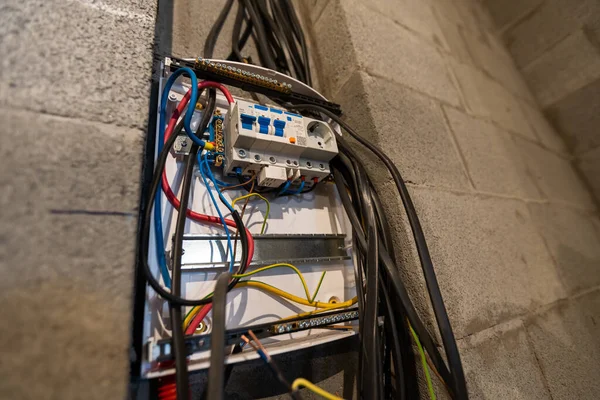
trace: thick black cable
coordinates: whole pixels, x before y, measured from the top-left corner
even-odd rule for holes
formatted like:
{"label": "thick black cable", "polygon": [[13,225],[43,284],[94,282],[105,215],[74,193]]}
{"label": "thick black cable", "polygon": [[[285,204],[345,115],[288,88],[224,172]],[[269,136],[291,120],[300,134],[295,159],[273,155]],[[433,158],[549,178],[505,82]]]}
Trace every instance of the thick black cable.
{"label": "thick black cable", "polygon": [[[157,194],[161,181],[162,173],[171,149],[178,135],[183,130],[183,118],[177,125],[174,132],[170,135],[164,147],[157,160],[154,175],[150,187],[142,226],[140,250],[140,259],[142,266],[142,270],[149,285],[162,297],[173,304],[188,306],[204,305],[212,302],[212,296],[206,298],[194,300],[182,298],[181,296],[177,296],[166,290],[158,280],[154,276],[148,263],[149,241],[154,199]],[[238,212],[234,211],[231,215],[238,229],[241,246],[241,260],[236,274],[242,274],[248,259],[248,236]],[[236,278],[229,283],[229,291],[237,284],[240,279]]]}
{"label": "thick black cable", "polygon": [[395,318],[393,310],[395,309],[391,302],[386,283],[383,280],[382,274],[378,277],[385,307],[384,307],[386,314],[385,316],[387,320],[384,326],[388,327],[391,338],[391,343],[390,344],[393,348],[393,356],[392,361],[395,367],[394,369],[396,381],[396,398],[401,400],[406,399],[406,385],[404,379],[405,372],[403,366],[402,353],[398,330],[399,325]]}
{"label": "thick black cable", "polygon": [[267,42],[275,58],[275,61],[279,71],[287,73],[291,75],[291,70],[284,49],[283,33],[275,22],[275,16],[271,17],[265,0],[252,0],[256,5],[256,9],[264,25],[264,29],[267,36]]}
{"label": "thick black cable", "polygon": [[213,320],[211,336],[211,343],[210,366],[208,374],[208,400],[222,400],[224,396],[225,349],[226,345],[226,311],[227,289],[228,283],[231,277],[231,273],[226,272],[219,275],[217,279],[214,291],[214,297],[212,310]]}
{"label": "thick black cable", "polygon": [[[177,296],[181,295],[181,261],[183,253],[183,238],[187,217],[186,212],[181,210],[187,210],[188,206],[192,183],[194,179],[193,171],[197,154],[199,150],[199,146],[194,143],[185,159],[185,167],[182,186],[180,204],[180,211],[177,216],[173,242],[172,257],[172,293]],[[184,339],[182,311],[180,305],[170,303],[170,312],[172,328],[173,351],[175,363],[177,396],[179,400],[189,398],[189,382],[187,368],[187,357]],[[213,113],[216,106],[216,93],[215,89],[209,89],[207,105],[197,129],[196,134],[202,134],[210,122]]]}
{"label": "thick black cable", "polygon": [[[424,334],[422,342],[427,351],[432,353],[433,355],[432,359],[436,368],[440,373],[444,380],[451,388],[452,376],[443,360],[439,354],[437,347],[425,327],[417,315],[416,326],[413,322],[413,326],[419,337]],[[338,144],[341,154],[346,156],[350,159],[355,171],[360,165],[360,169],[364,170],[365,168],[360,158],[348,145],[343,138],[339,137],[338,140]],[[405,288],[403,292],[399,292],[398,294],[404,304],[411,301],[410,300]],[[385,252],[381,252],[383,257],[389,257],[389,253]],[[450,391],[454,394],[454,388]],[[406,295],[406,299],[401,298]]]}
{"label": "thick black cable", "polygon": [[[364,283],[362,267],[363,265],[363,255],[357,251],[352,251],[352,257],[354,269],[356,293],[357,295],[359,319],[358,317],[359,327],[358,334],[359,342],[362,342],[362,335],[364,320]],[[357,377],[356,381],[357,387],[357,393],[362,393],[362,351],[358,351]],[[357,249],[356,236],[353,228],[352,243],[353,249]]]}
{"label": "thick black cable", "polygon": [[327,116],[340,125],[346,132],[380,159],[391,174],[400,195],[412,230],[431,302],[442,339],[452,375],[452,383],[457,399],[467,399],[468,395],[464,373],[457,345],[439,286],[425,237],[415,208],[407,188],[396,166],[388,156],[375,145],[355,132],[345,121],[322,107],[310,104],[293,105],[293,108],[298,109],[318,111]]}
{"label": "thick black cable", "polygon": [[[345,209],[354,209],[349,217],[353,226],[359,225],[357,215],[361,213],[359,205],[356,201],[352,204],[346,188],[346,184],[350,193],[354,193],[352,198],[358,198],[357,184],[353,166],[353,161],[344,154],[344,147],[332,164],[335,178],[334,182],[339,192]],[[401,342],[406,345],[400,347],[402,354],[397,357],[402,359],[405,376],[406,390],[409,398],[419,398],[419,387],[417,381],[417,377],[415,357],[410,344],[412,340],[406,321],[406,314],[401,307],[396,318],[399,324],[398,332]],[[393,247],[389,225],[382,220],[383,213],[378,194],[372,189],[371,195],[383,242],[380,251],[385,251],[386,248],[393,252]],[[419,327],[414,329],[424,337],[423,341],[431,351],[438,351],[431,340],[428,332],[424,332],[424,326],[422,331]],[[364,236],[362,231],[358,234],[353,228],[353,258],[358,254],[362,254],[362,248],[357,243],[358,235]],[[392,284],[386,279],[387,287],[394,304],[398,303]],[[355,277],[358,294],[363,285],[358,285],[359,279]],[[437,358],[440,365],[446,368],[438,352]],[[413,309],[413,317],[418,317]],[[411,303],[406,307],[412,307]]]}
{"label": "thick black cable", "polygon": [[290,23],[280,7],[280,0],[275,1],[271,0],[269,2],[273,16],[273,25],[275,29],[276,37],[278,37],[285,57],[285,51],[286,49],[293,66],[296,78],[303,82],[307,81],[304,75],[304,68],[301,57],[296,46],[293,36],[293,32],[289,28]]}
{"label": "thick black cable", "polygon": [[[440,354],[434,341],[423,323],[420,319],[404,285],[401,279],[394,260],[393,261],[383,243],[380,247],[380,256],[386,272],[397,287],[396,293],[399,297],[407,315],[413,327],[421,339],[422,344],[430,354],[436,368],[446,382],[451,382],[451,376]],[[350,199],[346,193],[340,193],[340,197],[351,223],[355,228],[359,240],[358,242],[363,251],[367,248],[365,236],[362,226]],[[350,158],[353,165],[357,165],[364,169],[362,163],[342,139],[338,139],[339,148],[342,155],[346,154]]]}
{"label": "thick black cable", "polygon": [[[170,304],[171,327],[172,331],[173,349],[173,354],[175,362],[177,396],[178,400],[187,400],[189,397],[189,382],[187,368],[187,358],[183,328],[182,329],[183,320],[180,306],[176,304]],[[172,261],[172,293],[175,295],[180,295],[181,277],[181,262],[183,237],[186,220],[186,216],[185,212],[179,212],[177,218],[172,252],[173,256]],[[195,156],[199,148],[196,144],[192,144],[190,154],[186,156],[185,169],[183,177],[181,196],[181,210],[186,210],[191,189],[191,184],[193,180],[193,171],[195,160]]]}
{"label": "thick black cable", "polygon": [[[447,383],[451,382],[451,376],[431,336],[423,323],[420,319],[406,289],[403,284],[397,268],[394,262],[389,255],[383,244],[379,248],[379,256],[386,276],[386,280],[391,283],[410,322],[413,328],[419,337],[422,344],[429,354],[432,361],[438,372]],[[359,219],[354,209],[351,201],[345,189],[337,191],[353,228],[353,235],[356,239],[356,249],[363,251],[367,251],[367,242]],[[332,165],[334,176],[340,173],[335,166]],[[335,179],[336,185],[338,179]]]}
{"label": "thick black cable", "polygon": [[363,371],[364,387],[363,396],[369,399],[379,399],[381,382],[380,376],[377,372],[380,365],[380,354],[378,340],[379,280],[379,254],[378,243],[379,239],[377,231],[375,217],[371,200],[370,189],[367,183],[368,179],[364,170],[355,170],[359,196],[356,200],[360,202],[362,213],[364,229],[367,233],[367,249],[365,262],[366,284],[366,293],[363,330],[363,339],[361,343],[365,358],[366,366]]}
{"label": "thick black cable", "polygon": [[256,32],[257,44],[258,51],[261,62],[267,68],[276,70],[277,68],[270,49],[267,44],[267,37],[264,28],[255,8],[250,0],[240,0],[240,3],[243,4],[248,13],[249,19],[251,20]]}
{"label": "thick black cable", "polygon": [[378,322],[379,273],[378,238],[377,230],[373,221],[368,223],[369,228],[368,235],[367,272],[367,282],[365,314],[365,321],[364,325],[365,332],[363,345],[365,349],[365,353],[368,358],[369,367],[366,372],[367,383],[363,394],[369,399],[379,399],[381,395],[380,390],[382,382],[378,370],[381,366],[380,359],[381,352],[379,351]]}
{"label": "thick black cable", "polygon": [[[405,314],[402,308],[398,313],[398,318],[394,317],[395,323],[399,325],[392,333],[394,342],[397,338],[400,344],[399,351],[401,353],[395,356],[401,360],[401,366],[396,366],[397,370],[402,370],[405,377],[403,384],[404,395],[408,398],[420,398],[419,393],[418,376],[416,370],[417,365],[414,353],[410,344],[412,340]],[[371,185],[372,189],[371,193],[373,202],[376,219],[378,223],[378,227],[385,248],[394,261],[396,258],[390,226],[384,218],[385,214],[377,193]],[[390,282],[385,282],[380,284],[385,286],[381,288],[386,291],[387,298],[390,298],[389,304],[397,304],[397,300]],[[396,386],[400,384],[396,376],[397,381]]]}
{"label": "thick black cable", "polygon": [[290,0],[284,0],[282,3],[283,7],[287,13],[288,17],[295,34],[300,44],[302,55],[304,67],[304,74],[306,78],[305,84],[312,86],[312,80],[311,73],[310,64],[306,42],[303,31],[298,18],[296,14],[293,6]]}
{"label": "thick black cable", "polygon": [[[241,40],[240,35],[245,12],[243,7],[239,6],[237,11],[235,21],[233,26],[232,35],[232,52],[228,59],[239,61],[243,61],[243,57],[241,53],[241,48],[244,45],[240,45]],[[244,33],[248,32],[248,37],[251,31],[251,25],[249,22]]]}
{"label": "thick black cable", "polygon": [[233,0],[227,0],[222,10],[206,38],[203,53],[203,58],[212,58],[218,37],[226,19],[231,9],[233,4]]}
{"label": "thick black cable", "polygon": [[[341,162],[345,167],[347,174],[342,173],[342,177],[338,174],[338,170],[336,169],[333,171],[336,173],[334,181],[337,187],[338,191],[344,191],[344,199],[348,199],[346,190],[345,185],[347,181],[349,186],[356,186],[360,185],[356,181],[356,176],[353,170],[354,169],[350,159],[346,157],[342,152],[340,155],[336,160],[337,163]],[[354,192],[359,193],[357,192],[361,191],[369,196],[371,204],[366,204],[361,207],[358,207],[358,209],[369,207],[377,211],[377,205],[375,202],[376,194],[370,191],[369,186],[364,192],[361,188]],[[396,352],[400,351],[399,346],[394,346],[394,360],[396,374],[400,374],[403,370],[397,362],[402,359],[401,354]],[[393,329],[396,337],[398,336],[397,330],[397,326],[391,327],[384,326],[384,330],[388,330]],[[353,248],[353,253],[362,253],[360,246],[355,245]],[[389,381],[389,370],[385,370],[387,371],[382,375],[385,377],[385,381]],[[369,180],[364,176],[359,180],[361,185],[366,185],[365,180]],[[406,380],[416,379],[416,374],[414,375],[407,375]],[[378,251],[374,251],[370,248],[368,254],[374,254],[377,256]],[[404,388],[397,388],[398,391],[402,393],[406,393],[405,392]],[[354,238],[356,241],[357,235],[355,230],[353,233],[353,240]],[[406,369],[407,373],[414,371],[414,367],[410,369]],[[387,314],[396,312],[394,308],[393,310],[388,310]],[[383,347],[384,354],[388,353],[387,349]],[[362,329],[368,329],[369,324],[365,324],[366,328]],[[382,386],[387,389],[388,384]],[[369,290],[374,290],[369,288],[366,293],[369,293]],[[396,376],[396,380],[398,383],[398,376]],[[360,287],[357,282],[357,289]],[[381,277],[381,274],[375,275]],[[380,366],[381,362],[376,365]],[[352,202],[356,204],[360,202]],[[400,325],[401,329],[404,326]],[[360,173],[364,175],[364,172]],[[345,205],[347,206],[347,201]],[[358,197],[358,194],[355,196]],[[383,290],[384,288],[380,288]],[[365,220],[366,218],[362,219]]]}

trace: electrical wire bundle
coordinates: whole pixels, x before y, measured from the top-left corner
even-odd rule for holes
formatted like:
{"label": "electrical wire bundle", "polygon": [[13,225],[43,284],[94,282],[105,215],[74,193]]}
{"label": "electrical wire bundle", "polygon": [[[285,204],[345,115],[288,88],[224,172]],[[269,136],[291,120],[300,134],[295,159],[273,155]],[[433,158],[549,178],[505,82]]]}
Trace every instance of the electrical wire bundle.
{"label": "electrical wire bundle", "polygon": [[[210,122],[215,108],[215,89],[221,90],[230,103],[234,101],[222,85],[214,82],[197,82],[192,70],[183,67],[169,77],[163,94],[159,132],[158,157],[143,222],[141,258],[148,282],[157,293],[169,302],[176,373],[176,386],[164,385],[160,392],[163,399],[188,399],[189,395],[184,334],[192,334],[214,306],[209,393],[207,398],[216,400],[223,397],[225,335],[224,308],[227,292],[236,287],[254,287],[297,303],[316,307],[316,311],[300,314],[300,316],[346,307],[358,302],[360,347],[357,386],[360,398],[369,399],[397,398],[410,399],[419,397],[418,377],[412,343],[416,345],[424,370],[430,397],[435,399],[429,368],[437,375],[453,399],[468,399],[460,357],[421,226],[409,193],[396,166],[379,148],[363,138],[342,120],[324,108],[311,104],[287,105],[288,108],[336,122],[352,139],[338,135],[337,142],[340,153],[331,163],[332,177],[352,226],[353,258],[357,297],[338,305],[319,302],[315,299],[324,276],[311,297],[301,273],[296,271],[304,285],[306,300],[261,282],[241,279],[270,268],[295,267],[288,264],[276,264],[245,273],[253,254],[253,239],[233,205],[238,201],[245,200],[244,211],[251,197],[265,201],[267,209],[261,232],[264,232],[269,206],[268,195],[283,196],[307,193],[317,187],[316,181],[306,190],[304,180],[296,190],[290,190],[290,181],[276,189],[257,189],[254,177],[248,179],[238,174],[239,185],[218,181],[212,174],[207,151],[215,150],[213,144],[203,140],[203,134]],[[304,35],[290,1],[264,0],[240,0],[233,32],[230,60],[250,61],[240,53],[251,35],[256,44],[261,65],[288,74],[310,85],[310,72]],[[437,344],[418,315],[402,279],[396,262],[393,240],[388,222],[391,216],[386,213],[357,149],[370,151],[384,164],[395,182],[413,232],[427,287],[442,340],[447,363],[439,352]],[[181,298],[181,259],[183,234],[186,218],[223,227],[227,236],[231,272],[218,277],[215,293],[198,300]],[[164,170],[167,156],[177,137],[183,130],[194,141],[190,154],[186,155],[180,200],[172,191]],[[159,185],[178,213],[172,252],[172,276],[166,268]],[[195,162],[219,216],[209,216],[187,209]],[[298,388],[303,386],[326,398],[338,398],[299,378],[291,384],[285,380],[272,359],[251,331],[253,341],[244,336],[244,341],[254,348],[294,398],[299,398]],[[179,104],[165,128],[166,95],[177,76],[186,73],[191,80],[191,89]],[[211,58],[217,38],[233,4],[233,0],[228,0],[206,40],[203,57]],[[149,234],[154,204],[154,222],[158,264],[165,287],[154,277],[147,262]],[[191,130],[191,116],[202,90],[208,90],[206,106],[197,131]],[[244,188],[249,193],[229,203],[223,196],[223,190]],[[211,183],[217,192],[219,199],[230,211],[232,220],[224,219],[210,188]],[[237,270],[233,271],[238,236],[241,244],[241,261]],[[181,306],[194,306],[183,319]],[[229,228],[235,229],[236,239],[232,242]]]}
{"label": "electrical wire bundle", "polygon": [[[162,400],[188,398],[189,388],[187,369],[187,357],[183,335],[192,334],[214,305],[212,340],[210,377],[213,384],[209,385],[208,399],[221,399],[223,392],[223,365],[225,354],[224,336],[225,328],[224,308],[226,303],[226,294],[235,287],[249,287],[261,290],[291,301],[325,311],[352,305],[356,300],[335,304],[317,302],[316,297],[325,276],[324,271],[314,294],[310,295],[305,279],[299,270],[291,264],[280,263],[262,267],[246,273],[254,252],[253,235],[243,226],[242,217],[234,208],[235,202],[256,197],[266,202],[266,212],[261,231],[264,232],[271,204],[266,197],[253,192],[255,182],[253,177],[249,194],[237,197],[230,203],[223,195],[223,190],[246,186],[247,182],[237,185],[216,180],[211,170],[207,156],[214,148],[214,144],[204,141],[203,134],[213,117],[216,107],[215,88],[221,90],[229,103],[233,103],[233,99],[227,89],[219,83],[206,81],[197,82],[192,70],[183,69],[171,74],[164,88],[160,115],[158,156],[143,219],[140,256],[147,281],[157,294],[168,301],[172,328],[172,339],[176,373],[175,383],[168,382],[159,389],[159,395]],[[182,245],[185,224],[187,217],[199,223],[218,225],[225,230],[228,241],[230,272],[233,271],[236,247],[232,246],[231,237],[228,226],[236,229],[236,245],[239,237],[242,255],[238,270],[234,274],[228,273],[219,275],[214,293],[209,294],[202,299],[193,300],[181,298],[181,267]],[[175,195],[166,176],[165,166],[169,153],[177,137],[184,130],[193,142],[189,154],[185,157],[183,179],[180,198]],[[260,281],[240,280],[273,268],[291,268],[299,277],[305,290],[306,300]],[[160,186],[174,209],[178,210],[172,250],[172,275],[168,270],[166,262],[160,198],[157,194]],[[194,166],[196,162],[203,182],[219,217],[202,214],[187,208],[191,190]],[[185,74],[191,78],[192,86],[174,111],[165,127],[166,100],[171,87],[179,76]],[[155,278],[148,263],[148,255],[152,210],[154,214],[155,242],[158,264],[164,286]],[[196,132],[191,130],[191,116],[201,92],[208,88],[208,99]],[[211,183],[218,192],[218,197],[230,212],[233,220],[224,219],[211,189]],[[183,320],[180,306],[194,306]],[[305,193],[303,183],[297,192]]]}
{"label": "electrical wire bundle", "polygon": [[[411,347],[411,335],[419,349],[425,370],[430,396],[435,398],[425,359],[425,350],[431,361],[431,367],[445,385],[451,397],[458,399],[468,398],[465,380],[459,353],[442,297],[422,228],[406,186],[396,166],[378,147],[362,137],[336,115],[318,106],[306,104],[293,106],[298,110],[319,113],[340,125],[356,143],[353,147],[345,137],[338,135],[337,141],[340,154],[331,164],[335,184],[352,226],[353,234],[353,251],[359,308],[359,324],[360,340],[358,384],[359,392],[364,399],[395,398],[419,398],[414,356]],[[372,152],[384,165],[394,180],[406,211],[413,233],[431,302],[439,328],[448,362],[448,367],[437,348],[436,344],[418,315],[401,278],[395,259],[393,242],[388,222],[391,216],[385,213],[376,190],[362,161],[363,157],[356,153],[355,148]],[[389,374],[391,364],[395,373],[394,380]]]}
{"label": "electrical wire bundle", "polygon": [[[217,83],[205,81],[198,83],[193,72],[188,69],[183,69],[179,72],[171,75],[166,84],[161,103],[161,115],[159,124],[159,135],[158,156],[143,219],[140,252],[140,258],[147,281],[157,294],[169,302],[176,373],[176,388],[167,387],[161,394],[166,399],[172,398],[189,399],[189,388],[181,306],[205,306],[206,312],[210,309],[213,296],[209,295],[202,299],[194,300],[181,298],[181,263],[183,232],[187,217],[199,222],[220,225],[225,228],[229,225],[237,229],[242,249],[241,261],[237,273],[242,274],[248,266],[253,254],[253,244],[252,237],[246,229],[238,212],[230,206],[221,195],[220,198],[230,210],[233,220],[227,220],[221,215],[217,218],[195,212],[187,208],[190,193],[196,156],[202,151],[214,149],[214,145],[206,142],[201,138],[211,120],[215,107],[216,95],[213,88],[219,88],[231,104],[233,99],[226,88]],[[165,165],[171,149],[178,135],[184,129],[193,142],[190,153],[185,159],[181,198],[177,199],[170,186],[165,173]],[[157,193],[161,184],[166,197],[178,212],[172,251],[172,275],[169,276],[164,255],[164,245],[160,199]],[[165,106],[170,87],[181,74],[188,74],[193,84],[174,112],[165,128]],[[154,221],[158,264],[166,288],[155,278],[148,263],[149,235],[154,208]],[[200,91],[209,88],[207,106],[196,131],[191,130],[191,120]],[[239,278],[227,279],[226,291],[230,290],[238,283]],[[219,352],[214,352],[215,357],[219,356]]]}
{"label": "electrical wire bundle", "polygon": [[[412,348],[413,339],[419,350],[431,398],[435,398],[427,363],[442,381],[453,398],[464,399],[468,397],[462,365],[454,336],[444,304],[422,228],[408,191],[398,170],[391,160],[376,146],[362,137],[337,116],[319,106],[307,104],[286,107],[335,121],[356,142],[354,146],[338,134],[337,141],[340,154],[331,164],[333,179],[352,225],[353,235],[353,254],[359,311],[360,340],[358,384],[360,396],[366,399],[393,398],[419,398],[415,357]],[[310,85],[311,81],[307,50],[303,34],[290,1],[262,0],[240,0],[232,37],[232,52],[228,59],[239,61],[245,60],[240,51],[250,36],[255,40],[262,66],[289,74]],[[392,237],[388,223],[391,216],[385,213],[378,194],[359,155],[354,151],[357,147],[370,151],[384,164],[394,181],[406,211],[413,233],[431,302],[442,340],[448,365],[443,359],[434,340],[421,320],[409,296],[397,266]],[[233,4],[232,0],[227,2],[206,41],[205,56],[210,58],[219,32]]]}
{"label": "electrical wire bundle", "polygon": [[[242,55],[242,51],[251,35],[257,48],[261,66],[289,75],[311,86],[312,84],[308,53],[305,37],[298,18],[290,0],[239,0],[232,36],[232,50],[227,60],[250,62],[249,58]],[[233,5],[233,0],[227,0],[217,20],[214,24],[206,39],[204,53],[204,58],[212,58],[217,39],[225,21]]]}

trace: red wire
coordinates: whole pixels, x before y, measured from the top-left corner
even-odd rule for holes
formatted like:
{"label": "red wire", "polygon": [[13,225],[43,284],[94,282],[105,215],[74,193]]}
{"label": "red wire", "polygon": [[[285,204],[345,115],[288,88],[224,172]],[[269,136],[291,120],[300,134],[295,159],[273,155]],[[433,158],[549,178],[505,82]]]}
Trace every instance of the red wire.
{"label": "red wire", "polygon": [[203,306],[202,307],[194,317],[186,329],[185,334],[186,335],[192,335],[211,309],[212,309],[212,303]]}
{"label": "red wire", "polygon": [[[188,90],[171,117],[168,125],[165,131],[164,139],[165,143],[172,133],[179,117],[189,101],[191,90]],[[163,171],[162,178],[162,188],[165,195],[174,208],[179,210],[180,206],[180,202],[174,193],[171,188],[165,171]],[[212,308],[212,302],[203,306],[187,328],[185,334],[188,335],[193,334],[197,327]],[[191,219],[200,222],[222,225],[220,218],[199,213],[187,208],[186,215]],[[198,90],[208,87],[217,88],[222,92],[230,104],[234,102],[233,98],[227,88],[219,83],[208,81],[203,81],[198,84]],[[248,240],[248,259],[244,270],[248,267],[252,259],[254,251],[254,242],[250,231],[246,229]],[[237,228],[236,222],[225,218],[225,223],[229,226]]]}
{"label": "red wire", "polygon": [[[179,117],[185,108],[189,100],[192,90],[188,90],[174,112],[165,131],[164,138],[165,144],[172,133]],[[165,171],[163,171],[162,178],[162,188],[165,195],[174,208],[179,210],[180,206],[180,202],[174,193],[171,188]],[[200,222],[216,224],[221,224],[221,220],[217,217],[199,213],[187,208],[186,214],[189,218],[195,221]],[[198,90],[209,87],[218,88],[225,96],[230,104],[234,101],[230,93],[227,88],[219,83],[210,81],[203,81],[198,84]],[[248,240],[248,264],[252,258],[254,250],[254,242],[251,233],[246,229]],[[227,219],[225,219],[225,223],[229,226],[237,228],[235,221]]]}

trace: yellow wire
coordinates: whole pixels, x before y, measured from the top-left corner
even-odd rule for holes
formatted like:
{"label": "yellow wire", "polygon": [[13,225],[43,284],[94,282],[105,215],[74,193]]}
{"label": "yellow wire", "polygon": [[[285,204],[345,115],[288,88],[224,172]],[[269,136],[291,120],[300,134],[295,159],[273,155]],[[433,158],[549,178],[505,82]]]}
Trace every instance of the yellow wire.
{"label": "yellow wire", "polygon": [[308,316],[333,310],[342,308],[346,308],[351,306],[357,303],[357,297],[353,297],[353,298],[345,302],[332,304],[333,303],[325,303],[330,305],[327,307],[321,307],[318,309],[313,311],[305,312],[293,315],[289,317],[284,318],[277,322],[284,322],[284,321],[298,318]]}
{"label": "yellow wire", "polygon": [[[302,274],[298,268],[290,264],[284,263],[277,263],[260,268],[245,274],[237,274],[232,276],[235,278],[242,278],[250,276],[266,270],[281,267],[291,268],[299,277],[302,283],[307,298],[307,302],[296,296],[281,290],[273,286],[265,284],[261,282],[254,282],[262,284],[261,287],[255,286],[256,287],[272,293],[276,295],[281,296],[298,303],[319,308],[322,308],[317,304],[324,305],[327,307],[333,305],[330,303],[313,302],[324,278],[326,271],[322,274],[318,285],[312,297],[310,296],[307,284]],[[201,306],[195,306],[186,316],[183,322],[184,329],[189,325],[201,308]],[[243,282],[239,282],[235,287],[249,286],[253,286],[245,284],[240,286]]]}
{"label": "yellow wire", "polygon": [[263,234],[265,230],[266,226],[266,224],[270,210],[270,203],[266,198],[261,195],[257,193],[252,193],[238,197],[233,200],[231,204],[232,206],[233,207],[237,201],[252,197],[258,197],[263,200],[266,204],[266,211],[263,222],[261,230],[261,234]]}
{"label": "yellow wire", "polygon": [[[333,309],[348,307],[356,303],[357,299],[356,297],[343,303],[336,303],[310,302],[302,298],[262,282],[254,281],[241,281],[235,286],[238,288],[247,286],[259,289],[300,304],[324,309],[323,311],[327,311]],[[310,312],[306,315],[308,315],[315,312]]]}
{"label": "yellow wire", "polygon": [[183,327],[184,331],[185,331],[187,327],[188,327],[192,320],[200,310],[202,306],[194,306],[191,311],[186,316],[183,322]]}
{"label": "yellow wire", "polygon": [[[341,303],[334,303],[312,302],[265,283],[257,281],[240,281],[234,288],[251,287],[264,291],[302,305],[314,307],[318,309],[318,310],[302,313],[281,319],[279,322],[300,317],[307,316],[319,313],[352,306],[357,303],[357,297]],[[187,327],[191,321],[200,310],[201,306],[196,306],[184,320],[184,327]]]}
{"label": "yellow wire", "polygon": [[331,400],[343,400],[343,399],[328,392],[320,388],[311,382],[303,378],[297,378],[292,384],[292,390],[295,391],[302,387],[304,387],[314,393],[326,399]]}
{"label": "yellow wire", "polygon": [[[292,269],[299,277],[301,281],[308,301],[312,303],[316,295],[316,291],[312,297],[310,296],[307,284],[302,274],[298,268],[291,264],[285,263],[277,263],[262,267],[247,273],[241,274],[234,274],[233,277],[236,278],[243,278],[248,277],[261,272],[275,268],[283,267]],[[321,276],[320,281],[322,281],[326,273],[325,270]]]}

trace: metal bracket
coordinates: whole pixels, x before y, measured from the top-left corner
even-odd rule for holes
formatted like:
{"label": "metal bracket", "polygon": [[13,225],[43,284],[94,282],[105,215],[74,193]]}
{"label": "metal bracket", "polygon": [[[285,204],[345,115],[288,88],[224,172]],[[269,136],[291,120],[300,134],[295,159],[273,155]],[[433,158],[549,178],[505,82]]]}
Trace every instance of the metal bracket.
{"label": "metal bracket", "polygon": [[[295,264],[306,263],[315,263],[350,259],[345,248],[345,234],[267,234],[265,235],[253,235],[254,243],[254,255],[250,265],[256,267],[281,262],[286,262]],[[182,270],[187,271],[220,268],[225,268],[228,263],[227,238],[223,235],[184,235],[183,242]],[[241,258],[240,243],[237,243],[238,249],[235,262],[239,263]]]}
{"label": "metal bracket", "polygon": [[[313,329],[326,328],[328,325],[353,321],[359,318],[359,313],[357,308],[350,308],[314,314],[304,316],[286,320],[285,322],[271,322],[263,324],[242,327],[226,331],[226,345],[232,345],[240,343],[242,335],[247,333],[250,329],[260,339],[306,330]],[[148,361],[153,361],[164,362],[172,360],[172,340],[170,338],[160,340],[156,342],[152,341],[149,345],[151,349],[149,356],[153,358]],[[210,343],[211,334],[185,336],[185,347],[188,355],[203,351],[210,350]]]}

